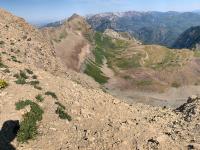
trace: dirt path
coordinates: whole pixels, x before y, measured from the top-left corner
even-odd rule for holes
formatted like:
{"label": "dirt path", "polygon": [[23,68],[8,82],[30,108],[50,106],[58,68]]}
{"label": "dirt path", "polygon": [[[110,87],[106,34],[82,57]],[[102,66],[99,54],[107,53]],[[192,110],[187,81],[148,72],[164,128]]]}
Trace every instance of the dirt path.
{"label": "dirt path", "polygon": [[104,58],[103,63],[101,70],[105,75],[106,76],[110,78],[113,78],[115,74],[114,74],[113,70],[109,68],[107,64],[107,60],[105,59]]}

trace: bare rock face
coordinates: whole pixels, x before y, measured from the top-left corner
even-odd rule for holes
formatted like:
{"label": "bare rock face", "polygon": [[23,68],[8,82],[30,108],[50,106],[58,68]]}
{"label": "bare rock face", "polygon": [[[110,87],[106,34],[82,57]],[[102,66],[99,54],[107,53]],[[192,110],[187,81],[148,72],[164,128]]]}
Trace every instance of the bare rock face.
{"label": "bare rock face", "polygon": [[141,42],[140,42],[130,35],[129,33],[125,32],[117,32],[111,29],[106,29],[104,32],[104,34],[112,38],[117,39],[130,41],[130,40],[138,44],[141,44]]}

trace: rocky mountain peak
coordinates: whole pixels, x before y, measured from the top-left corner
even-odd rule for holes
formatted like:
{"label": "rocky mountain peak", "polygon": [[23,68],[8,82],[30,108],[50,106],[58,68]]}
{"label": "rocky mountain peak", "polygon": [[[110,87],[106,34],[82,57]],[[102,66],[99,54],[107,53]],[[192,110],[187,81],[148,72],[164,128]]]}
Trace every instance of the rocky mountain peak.
{"label": "rocky mountain peak", "polygon": [[76,13],[75,13],[70,17],[69,17],[68,21],[79,18],[80,20],[80,18],[83,19],[85,19],[83,17]]}
{"label": "rocky mountain peak", "polygon": [[80,71],[83,63],[90,52],[90,45],[88,41],[91,35],[92,31],[90,26],[83,17],[76,14],[73,14],[70,18],[64,21],[64,23],[63,23],[58,26],[54,26],[42,28],[41,30],[45,37],[51,42],[55,49],[56,53],[56,54],[62,61],[66,68],[75,70],[76,71]]}

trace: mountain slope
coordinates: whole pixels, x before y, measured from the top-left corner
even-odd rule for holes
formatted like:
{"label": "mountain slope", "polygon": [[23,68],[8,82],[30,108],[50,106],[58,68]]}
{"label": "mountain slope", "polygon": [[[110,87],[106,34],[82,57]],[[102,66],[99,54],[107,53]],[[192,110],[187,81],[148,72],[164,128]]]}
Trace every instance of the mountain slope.
{"label": "mountain slope", "polygon": [[63,21],[60,25],[52,26],[48,25],[48,27],[45,27],[41,29],[45,37],[51,42],[55,49],[56,54],[62,61],[66,68],[72,69],[78,71],[82,70],[82,63],[83,65],[85,59],[90,53],[90,42],[89,44],[87,37],[88,39],[91,33],[92,35],[92,30],[89,28],[91,28],[84,19],[80,16],[76,14],[75,14],[67,20]]}
{"label": "mountain slope", "polygon": [[[175,107],[181,103],[183,98],[193,94],[197,94],[199,90],[198,86],[200,81],[199,74],[200,59],[197,51],[192,51],[188,49],[179,50],[175,49],[170,49],[163,46],[155,45],[143,45],[134,39],[124,38],[114,31],[109,30],[109,33],[106,29],[105,33],[97,32],[95,34],[93,43],[95,43],[92,49],[92,55],[87,59],[84,72],[95,79],[96,81],[100,83],[105,90],[114,95],[121,98],[122,97],[127,99],[127,101],[131,103],[136,101],[158,106],[163,106],[168,105]],[[186,90],[190,86],[194,86],[198,90]],[[171,89],[173,94],[167,95],[167,94]],[[180,89],[180,92],[174,93],[173,91]],[[185,94],[177,94],[181,92]]]}
{"label": "mountain slope", "polygon": [[200,26],[195,26],[197,27],[192,27],[188,29],[180,35],[173,45],[174,48],[187,48],[191,49],[194,48],[194,49],[199,47],[200,41]]}
{"label": "mountain slope", "polygon": [[0,38],[1,43],[0,45],[1,49],[8,49],[14,54],[15,52],[17,58],[16,59],[20,62],[26,62],[28,66],[28,64],[33,64],[41,68],[54,71],[59,69],[61,66],[55,56],[55,52],[53,51],[51,46],[48,42],[48,41],[44,39],[41,33],[36,29],[25,22],[24,19],[14,16],[7,12],[2,9],[0,9],[0,21],[1,19],[0,26],[0,33],[1,31]]}
{"label": "mountain slope", "polygon": [[130,12],[118,13],[104,13],[91,16],[87,18],[87,20],[92,27],[97,30],[102,32],[106,30],[107,29],[112,29],[118,31],[124,32],[128,32],[134,37],[135,37],[141,41],[146,44],[159,44],[164,45],[170,47],[181,33],[190,27],[200,25],[200,15],[196,13],[192,13],[166,12],[142,12],[128,11]]}
{"label": "mountain slope", "polygon": [[[183,105],[175,111],[165,108],[155,107],[139,104],[129,105],[98,89],[86,88],[79,83],[73,81],[64,74],[58,71],[56,75],[51,73],[51,70],[45,72],[46,68],[40,66],[36,63],[31,63],[38,59],[43,58],[47,55],[42,53],[37,53],[37,58],[26,58],[26,55],[21,55],[18,62],[18,53],[14,53],[10,49],[13,45],[6,41],[3,48],[0,48],[0,107],[0,126],[2,127],[0,131],[0,149],[10,149],[25,150],[30,149],[37,150],[73,149],[71,150],[96,149],[98,150],[105,149],[121,150],[126,149],[130,150],[133,149],[183,149],[194,148],[199,149],[199,131],[200,101],[198,97],[192,97]],[[17,18],[4,11],[0,15],[0,22],[8,23],[13,22],[12,26],[16,27],[14,37],[18,40],[21,36],[22,28],[18,28],[22,24],[16,21]],[[15,49],[21,48],[21,52],[25,51],[24,47],[30,46],[29,42],[17,41],[15,43]],[[1,33],[3,32],[5,36],[13,34],[13,30],[8,30],[5,28],[1,28]],[[48,63],[48,68],[54,68],[54,59],[44,58],[52,62]],[[29,48],[29,56],[35,56],[36,50]],[[35,40],[39,36],[38,32],[34,32],[30,38]],[[29,25],[25,22],[26,27],[34,29]],[[5,18],[10,18],[8,22]],[[45,45],[45,41],[40,43]]]}

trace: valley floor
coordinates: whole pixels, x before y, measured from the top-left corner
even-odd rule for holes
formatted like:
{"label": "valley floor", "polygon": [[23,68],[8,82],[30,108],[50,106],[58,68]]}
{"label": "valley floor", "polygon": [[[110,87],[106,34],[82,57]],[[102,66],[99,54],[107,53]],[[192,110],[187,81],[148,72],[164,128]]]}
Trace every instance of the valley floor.
{"label": "valley floor", "polygon": [[125,99],[125,102],[132,104],[136,102],[139,103],[143,103],[149,105],[155,106],[159,106],[163,107],[166,106],[172,108],[176,108],[186,102],[186,100],[189,96],[194,95],[199,95],[200,91],[200,86],[185,86],[174,88],[176,87],[170,87],[166,90],[163,92],[154,92],[138,91],[129,89],[121,90],[119,88],[115,88],[113,85],[117,83],[120,79],[118,79],[113,71],[113,70],[108,67],[106,59],[104,59],[102,68],[101,69],[102,71],[105,75],[106,76],[110,78],[104,86],[105,90],[112,95],[116,97],[121,99]]}

